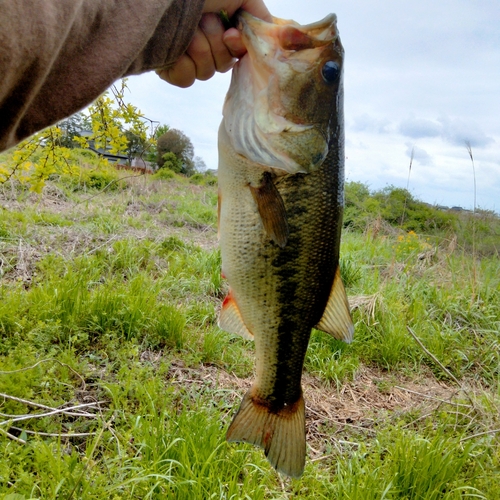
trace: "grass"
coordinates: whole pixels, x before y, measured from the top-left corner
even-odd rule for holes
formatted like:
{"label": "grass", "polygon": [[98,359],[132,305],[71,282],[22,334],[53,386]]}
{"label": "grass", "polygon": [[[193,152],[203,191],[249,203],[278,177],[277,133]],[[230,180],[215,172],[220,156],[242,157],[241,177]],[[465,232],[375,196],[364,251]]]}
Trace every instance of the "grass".
{"label": "grass", "polygon": [[[462,233],[439,232],[419,234],[381,223],[374,212],[370,218],[351,219],[343,236],[341,271],[350,298],[355,324],[355,340],[350,346],[314,330],[305,364],[304,383],[307,406],[308,456],[304,476],[296,481],[282,478],[273,471],[260,450],[248,445],[225,443],[225,432],[239,400],[252,381],[254,344],[217,329],[217,310],[226,291],[216,239],[216,185],[198,176],[190,181],[175,175],[163,179],[153,176],[122,179],[103,193],[65,179],[49,182],[42,197],[26,193],[17,186],[0,186],[0,444],[0,497],[11,500],[38,499],[224,498],[229,499],[330,498],[341,499],[497,499],[500,476],[500,311],[500,263],[494,251],[498,226],[481,228],[489,246],[473,260]],[[414,199],[408,206],[407,221],[416,219]],[[409,326],[424,348],[409,333]]]}

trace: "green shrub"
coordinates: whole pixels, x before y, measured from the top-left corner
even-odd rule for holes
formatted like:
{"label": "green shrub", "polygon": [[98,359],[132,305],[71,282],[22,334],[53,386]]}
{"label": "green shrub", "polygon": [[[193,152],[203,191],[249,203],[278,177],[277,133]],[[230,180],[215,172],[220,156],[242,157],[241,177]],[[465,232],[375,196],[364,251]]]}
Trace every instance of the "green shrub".
{"label": "green shrub", "polygon": [[90,189],[101,190],[105,189],[116,190],[120,188],[119,177],[115,168],[109,165],[103,166],[82,165],[82,166],[74,165],[68,171],[61,175],[60,179],[62,184],[74,191]]}
{"label": "green shrub", "polygon": [[174,179],[176,177],[177,177],[174,171],[167,168],[161,168],[154,174],[151,176],[155,179],[166,180]]}
{"label": "green shrub", "polygon": [[210,186],[217,185],[218,180],[215,176],[210,173],[201,173],[199,172],[189,177],[189,182],[196,185],[205,185]]}

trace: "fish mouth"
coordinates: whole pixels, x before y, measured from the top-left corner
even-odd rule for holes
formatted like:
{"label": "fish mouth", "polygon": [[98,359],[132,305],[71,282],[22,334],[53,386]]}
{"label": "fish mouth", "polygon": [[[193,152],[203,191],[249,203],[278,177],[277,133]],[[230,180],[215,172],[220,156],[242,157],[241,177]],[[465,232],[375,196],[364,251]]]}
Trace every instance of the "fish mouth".
{"label": "fish mouth", "polygon": [[234,67],[231,86],[226,98],[223,113],[227,136],[235,152],[256,163],[289,173],[307,173],[318,167],[327,155],[330,131],[328,117],[321,115],[321,121],[317,118],[319,113],[304,111],[307,107],[313,109],[321,105],[318,96],[320,91],[333,95],[324,85],[321,69],[326,57],[341,59],[341,46],[336,24],[337,17],[332,13],[319,21],[303,26],[294,21],[274,17],[270,23],[243,11],[239,11],[236,17],[236,27],[241,33],[247,52]]}
{"label": "fish mouth", "polygon": [[254,16],[245,11],[240,10],[237,15],[237,28],[242,34],[246,50],[255,52],[255,55],[266,56],[270,45],[275,46],[277,40],[281,49],[286,51],[295,50],[301,50],[325,46],[333,42],[339,36],[336,25],[337,19],[336,14],[330,14],[321,20],[307,25],[301,25],[294,21],[273,17],[273,22],[268,22]]}

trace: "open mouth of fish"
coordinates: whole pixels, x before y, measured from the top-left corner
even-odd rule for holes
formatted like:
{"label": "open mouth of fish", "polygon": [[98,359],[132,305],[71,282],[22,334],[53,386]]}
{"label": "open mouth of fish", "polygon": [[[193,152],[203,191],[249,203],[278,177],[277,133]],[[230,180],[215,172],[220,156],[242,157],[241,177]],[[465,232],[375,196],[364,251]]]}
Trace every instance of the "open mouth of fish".
{"label": "open mouth of fish", "polygon": [[[273,18],[273,24],[257,18],[241,10],[238,17],[238,26],[248,52],[237,64],[233,70],[233,79],[238,81],[238,85],[230,88],[224,108],[225,124],[235,150],[255,162],[283,170],[289,173],[308,172],[323,161],[328,151],[329,133],[328,127],[309,120],[298,112],[290,111],[285,86],[298,75],[310,73],[313,67],[323,80],[327,74],[334,80],[341,76],[341,68],[337,62],[330,61],[331,67],[323,68],[319,54],[329,51],[334,47],[337,52],[343,53],[336,26],[336,16],[332,13],[320,21],[303,26],[294,21]],[[283,140],[285,135],[291,136],[305,132],[309,135],[309,150],[306,155],[294,150],[290,151],[289,141]],[[306,100],[308,96],[304,94],[302,99]]]}

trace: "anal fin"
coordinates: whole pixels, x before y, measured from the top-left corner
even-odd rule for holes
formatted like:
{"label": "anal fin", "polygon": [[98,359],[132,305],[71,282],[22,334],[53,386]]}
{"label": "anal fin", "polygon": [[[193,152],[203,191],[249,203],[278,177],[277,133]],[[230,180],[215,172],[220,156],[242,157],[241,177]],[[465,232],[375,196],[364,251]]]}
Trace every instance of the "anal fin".
{"label": "anal fin", "polygon": [[249,340],[254,340],[254,336],[248,329],[244,323],[241,314],[235,301],[231,289],[223,302],[218,321],[218,326],[227,332],[239,335]]}
{"label": "anal fin", "polygon": [[340,274],[340,270],[338,266],[337,268],[332,288],[324,313],[316,328],[330,334],[337,339],[349,343],[353,341],[354,327],[349,308],[348,300]]}
{"label": "anal fin", "polygon": [[228,429],[226,437],[227,441],[242,441],[256,445],[264,449],[266,456],[273,467],[278,471],[291,477],[300,477],[304,470],[306,451],[305,424],[305,405],[302,393],[298,401],[277,411],[272,411],[257,399],[252,397],[252,389],[244,396],[239,410]]}
{"label": "anal fin", "polygon": [[278,190],[272,180],[272,175],[268,172],[264,172],[261,185],[258,187],[249,186],[250,190],[255,201],[265,230],[270,239],[283,249],[288,241],[289,231],[285,207],[283,200]]}

